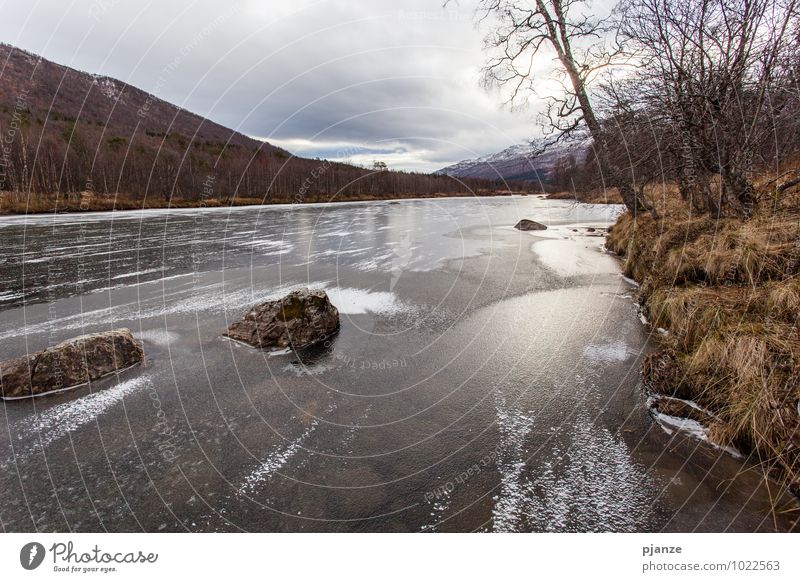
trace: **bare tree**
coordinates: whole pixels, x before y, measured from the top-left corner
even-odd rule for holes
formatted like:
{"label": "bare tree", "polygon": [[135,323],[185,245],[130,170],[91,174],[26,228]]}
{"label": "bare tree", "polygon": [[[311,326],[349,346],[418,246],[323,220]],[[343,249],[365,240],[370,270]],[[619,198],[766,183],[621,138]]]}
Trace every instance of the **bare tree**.
{"label": "bare tree", "polygon": [[593,107],[590,87],[600,71],[612,65],[618,50],[609,50],[606,40],[611,30],[611,21],[595,18],[584,0],[539,0],[521,5],[514,0],[482,0],[479,7],[481,22],[491,22],[494,27],[484,42],[490,55],[483,72],[486,85],[509,89],[509,102],[515,104],[537,93],[537,86],[542,80],[536,73],[537,57],[551,53],[556,63],[555,73],[562,86],[561,94],[544,96],[547,102],[544,124],[547,133],[555,134],[556,140],[569,136],[582,129],[587,129],[594,142],[598,164],[608,185],[618,187],[628,209],[634,214],[646,208],[654,211],[644,198],[642,190],[634,188],[635,181],[631,175],[630,170],[616,164],[606,155],[608,138]]}
{"label": "bare tree", "polygon": [[796,28],[798,0],[683,0],[679,3],[671,0],[624,0],[620,7],[620,37],[630,59],[637,67],[632,76],[622,82],[631,108],[652,118],[650,122],[660,126],[664,134],[672,137],[667,144],[673,159],[679,160],[683,171],[677,176],[682,194],[694,204],[705,208],[718,216],[728,211],[746,218],[752,210],[755,198],[752,176],[754,167],[765,162],[763,151],[776,134],[775,124],[792,100],[791,92],[784,91],[792,76],[791,35]]}

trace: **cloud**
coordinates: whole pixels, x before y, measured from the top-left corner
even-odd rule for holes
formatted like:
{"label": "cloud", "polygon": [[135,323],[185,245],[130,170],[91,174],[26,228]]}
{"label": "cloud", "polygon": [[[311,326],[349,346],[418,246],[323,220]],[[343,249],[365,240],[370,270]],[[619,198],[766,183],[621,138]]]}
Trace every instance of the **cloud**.
{"label": "cloud", "polygon": [[222,4],[208,0],[139,4],[114,0],[76,0],[71,3],[45,0],[32,6],[21,3],[3,6],[0,39],[75,68],[109,75],[156,93],[163,98],[247,134],[261,137],[301,155],[328,157],[366,163],[378,157],[398,169],[433,170],[458,160],[497,151],[534,135],[536,107],[516,114],[502,109],[497,98],[478,87],[482,33],[474,26],[474,4],[464,1],[443,7],[438,0],[413,0],[399,4],[391,1],[351,2],[340,0],[289,0],[285,1],[231,0]]}

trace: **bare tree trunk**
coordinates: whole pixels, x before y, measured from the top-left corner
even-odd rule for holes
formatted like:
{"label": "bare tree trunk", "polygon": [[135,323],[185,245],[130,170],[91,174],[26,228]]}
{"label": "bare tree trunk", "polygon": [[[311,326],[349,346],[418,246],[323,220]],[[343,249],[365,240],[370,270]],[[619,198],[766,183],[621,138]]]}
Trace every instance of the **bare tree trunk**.
{"label": "bare tree trunk", "polygon": [[529,69],[518,68],[515,61],[524,54],[531,57],[547,46],[552,48],[560,65],[559,72],[565,76],[566,95],[551,99],[551,107],[548,111],[549,126],[561,136],[568,135],[584,122],[596,146],[598,163],[608,185],[619,189],[628,210],[635,216],[644,209],[657,216],[654,208],[644,199],[643,192],[635,188],[631,171],[626,171],[614,164],[608,152],[608,139],[595,112],[587,85],[593,72],[611,63],[613,59],[613,51],[609,52],[602,45],[602,40],[596,43],[597,52],[585,49],[587,41],[602,39],[608,31],[603,20],[587,16],[578,0],[536,0],[532,3],[518,3],[511,0],[482,0],[481,5],[485,13],[493,15],[499,21],[497,33],[489,43],[490,48],[499,49],[499,56],[490,60],[484,70],[485,80],[491,84],[512,86],[511,102],[519,96],[524,87],[532,87],[533,78]]}

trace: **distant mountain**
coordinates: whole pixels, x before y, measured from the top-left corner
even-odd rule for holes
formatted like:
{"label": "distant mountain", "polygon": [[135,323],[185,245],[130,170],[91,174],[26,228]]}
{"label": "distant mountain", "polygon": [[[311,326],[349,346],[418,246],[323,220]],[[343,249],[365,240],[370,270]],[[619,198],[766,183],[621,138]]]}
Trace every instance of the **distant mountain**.
{"label": "distant mountain", "polygon": [[351,200],[451,195],[494,191],[495,182],[472,180],[467,185],[444,175],[372,170],[323,160],[299,158],[282,149],[254,139],[163,100],[154,95],[116,79],[75,70],[14,47],[0,43],[0,212],[19,212],[125,208],[148,206]]}
{"label": "distant mountain", "polygon": [[541,143],[526,143],[511,146],[499,152],[476,158],[465,160],[438,170],[437,173],[454,177],[488,179],[548,181],[553,170],[560,161],[573,156],[578,163],[585,160],[589,144],[588,140],[580,140],[565,144],[559,144],[548,147],[543,153],[538,153],[541,149]]}

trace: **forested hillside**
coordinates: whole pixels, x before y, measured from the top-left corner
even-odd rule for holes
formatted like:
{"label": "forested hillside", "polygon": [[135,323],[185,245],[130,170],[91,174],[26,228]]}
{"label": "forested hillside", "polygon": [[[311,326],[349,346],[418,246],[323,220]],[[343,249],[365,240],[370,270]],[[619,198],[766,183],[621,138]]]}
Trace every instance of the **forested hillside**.
{"label": "forested hillside", "polygon": [[501,186],[490,180],[458,180],[446,176],[367,169],[339,163],[298,158],[273,145],[253,139],[169,103],[135,87],[111,78],[93,75],[65,67],[9,45],[0,45],[0,133],[3,147],[0,158],[0,208],[6,211],[31,211],[65,209],[175,205],[335,200],[486,193]]}

